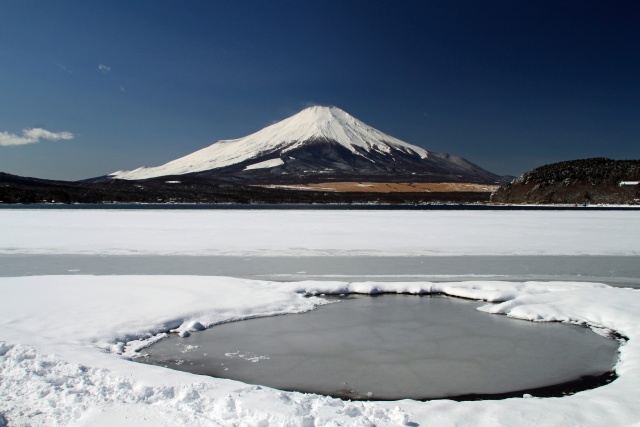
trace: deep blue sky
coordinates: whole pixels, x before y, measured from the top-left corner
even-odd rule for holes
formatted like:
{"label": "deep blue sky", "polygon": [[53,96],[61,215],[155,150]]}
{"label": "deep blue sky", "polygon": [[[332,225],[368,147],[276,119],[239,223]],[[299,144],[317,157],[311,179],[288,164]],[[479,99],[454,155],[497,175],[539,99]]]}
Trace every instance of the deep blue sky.
{"label": "deep blue sky", "polygon": [[545,163],[587,157],[640,158],[640,1],[573,0],[401,1],[130,1],[0,0],[0,139],[30,141],[22,129],[41,128],[53,132],[71,132],[75,137],[9,146],[0,144],[0,172],[55,179],[80,179],[145,165],[154,166],[187,154],[221,139],[240,138],[313,104],[335,105],[382,131],[429,150],[460,155],[496,173],[516,175]]}

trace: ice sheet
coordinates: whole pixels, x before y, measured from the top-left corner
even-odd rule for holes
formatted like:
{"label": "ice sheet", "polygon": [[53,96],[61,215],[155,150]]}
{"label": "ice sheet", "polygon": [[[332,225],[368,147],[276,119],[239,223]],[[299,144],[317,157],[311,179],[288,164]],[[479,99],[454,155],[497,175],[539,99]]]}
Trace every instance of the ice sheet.
{"label": "ice sheet", "polygon": [[340,255],[392,255],[399,256],[474,255],[640,255],[640,215],[632,211],[401,211],[261,210],[164,211],[73,210],[0,210],[0,254],[149,254],[281,256]]}

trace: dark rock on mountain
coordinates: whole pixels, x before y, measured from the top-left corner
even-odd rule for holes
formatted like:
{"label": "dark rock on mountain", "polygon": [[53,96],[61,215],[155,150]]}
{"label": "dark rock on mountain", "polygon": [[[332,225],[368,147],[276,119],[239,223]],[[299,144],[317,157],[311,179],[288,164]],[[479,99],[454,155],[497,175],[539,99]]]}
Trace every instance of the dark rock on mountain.
{"label": "dark rock on mountain", "polygon": [[253,164],[265,161],[260,158],[217,169],[194,173],[193,176],[224,178],[235,181],[253,184],[296,184],[338,181],[401,182],[456,182],[493,184],[502,182],[502,178],[488,172],[466,160],[448,154],[431,153],[429,159],[418,159],[414,156],[401,152],[395,153],[392,161],[385,155],[378,153],[369,153],[366,158],[354,153],[331,141],[315,140],[291,150],[285,155],[274,158],[280,160],[281,164],[267,168],[246,169]]}

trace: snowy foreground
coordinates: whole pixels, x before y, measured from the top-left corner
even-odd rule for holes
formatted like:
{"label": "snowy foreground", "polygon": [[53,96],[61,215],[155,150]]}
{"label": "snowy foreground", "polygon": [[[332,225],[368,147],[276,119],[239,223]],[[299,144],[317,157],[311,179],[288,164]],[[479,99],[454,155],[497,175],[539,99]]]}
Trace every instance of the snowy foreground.
{"label": "snowy foreground", "polygon": [[[499,282],[429,283],[263,282],[220,277],[164,276],[38,276],[0,279],[3,308],[0,318],[0,334],[5,342],[0,349],[0,401],[8,425],[32,424],[125,425],[448,425],[631,425],[640,421],[637,399],[640,380],[640,292],[585,283],[515,283]],[[484,311],[533,320],[569,321],[617,331],[630,339],[621,348],[620,361],[616,368],[620,378],[607,386],[561,398],[522,398],[496,401],[456,403],[452,401],[346,402],[322,396],[279,391],[228,380],[208,378],[131,362],[116,354],[127,353],[144,343],[139,339],[125,348],[124,343],[137,338],[147,339],[168,329],[191,330],[197,321],[205,326],[248,317],[307,311],[324,302],[320,297],[305,298],[302,293],[381,291],[422,293],[433,292],[505,302],[483,306]]]}
{"label": "snowy foreground", "polygon": [[[400,425],[619,426],[640,425],[640,309],[640,291],[612,287],[602,284],[570,282],[361,282],[310,281],[282,283],[222,277],[182,276],[58,276],[0,277],[0,425],[133,425],[310,426],[317,425],[396,426]],[[562,321],[587,325],[602,334],[612,330],[629,339],[621,344],[617,380],[606,386],[560,398],[517,398],[498,401],[467,402],[441,401],[349,402],[323,396],[280,391],[229,380],[209,378],[132,362],[127,357],[169,330],[196,332],[199,327],[258,316],[304,312],[324,303],[320,293],[374,292],[441,293],[488,301],[480,310],[535,321]],[[428,254],[541,254],[640,255],[640,221],[634,212],[392,212],[264,211],[23,211],[0,211],[0,253],[185,254],[313,254]]]}

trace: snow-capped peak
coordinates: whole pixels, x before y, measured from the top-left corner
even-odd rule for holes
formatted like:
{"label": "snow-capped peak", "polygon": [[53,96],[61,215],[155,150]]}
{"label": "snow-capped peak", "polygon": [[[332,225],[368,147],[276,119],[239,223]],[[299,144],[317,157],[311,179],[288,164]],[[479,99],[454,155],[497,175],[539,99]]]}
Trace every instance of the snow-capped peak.
{"label": "snow-capped peak", "polygon": [[335,141],[355,153],[359,152],[356,147],[369,151],[374,150],[384,152],[389,152],[391,147],[405,151],[413,152],[424,158],[428,156],[428,151],[412,145],[379,131],[372,127],[358,120],[344,111],[336,107],[313,106],[303,110],[299,113],[259,132],[263,136],[273,136],[291,141],[297,141],[301,143],[305,141],[322,138]]}
{"label": "snow-capped peak", "polygon": [[111,174],[111,178],[126,179],[143,179],[168,175],[174,175],[205,171],[229,166],[272,153],[286,153],[310,141],[323,140],[336,142],[355,154],[361,156],[367,152],[390,153],[393,149],[425,159],[430,154],[422,148],[412,145],[379,131],[355,118],[337,107],[314,106],[305,109],[295,115],[242,138],[231,140],[221,140],[205,148],[161,166],[148,168],[144,167],[129,171],[119,171]]}

